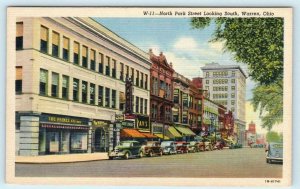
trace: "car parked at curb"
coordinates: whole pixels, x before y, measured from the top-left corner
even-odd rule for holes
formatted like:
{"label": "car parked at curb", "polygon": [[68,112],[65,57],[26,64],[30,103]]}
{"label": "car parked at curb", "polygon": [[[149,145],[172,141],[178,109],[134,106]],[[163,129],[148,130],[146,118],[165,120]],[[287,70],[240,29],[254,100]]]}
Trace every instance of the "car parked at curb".
{"label": "car parked at curb", "polygon": [[269,143],[266,147],[266,163],[271,163],[276,161],[279,162],[283,162],[283,143]]}
{"label": "car parked at curb", "polygon": [[199,142],[195,141],[190,141],[188,147],[189,152],[196,153],[194,152],[199,152],[200,150],[199,144],[200,146]]}
{"label": "car parked at curb", "polygon": [[150,157],[154,156],[155,155],[162,156],[163,154],[163,149],[161,147],[160,143],[157,141],[148,141],[144,143],[143,142],[142,149],[144,153],[144,155],[146,155]]}
{"label": "car parked at curb", "polygon": [[115,158],[121,158],[126,159],[140,157],[140,158],[143,157],[144,153],[141,147],[141,144],[137,141],[131,141],[127,140],[129,141],[123,141],[118,145],[114,148],[114,150],[109,152],[108,155],[110,160],[114,159]]}
{"label": "car parked at curb", "polygon": [[189,143],[184,141],[177,141],[176,144],[176,149],[177,153],[188,153],[189,151]]}
{"label": "car parked at curb", "polygon": [[177,153],[176,149],[176,145],[174,141],[163,141],[162,143],[161,141],[161,146],[163,150],[163,154],[170,154],[168,155],[172,154],[176,154]]}

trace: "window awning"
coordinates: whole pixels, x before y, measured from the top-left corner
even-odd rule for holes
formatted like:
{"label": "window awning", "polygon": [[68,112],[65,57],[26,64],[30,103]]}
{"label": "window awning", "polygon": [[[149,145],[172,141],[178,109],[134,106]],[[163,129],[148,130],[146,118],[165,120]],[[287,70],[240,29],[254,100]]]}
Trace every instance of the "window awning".
{"label": "window awning", "polygon": [[181,136],[179,132],[178,134],[178,132],[174,127],[170,127],[168,129],[170,135],[172,135],[168,137],[173,138],[181,138],[182,136],[182,134]]}
{"label": "window awning", "polygon": [[147,138],[159,138],[157,136],[150,133],[140,133],[142,134]]}
{"label": "window awning", "polygon": [[122,129],[121,132],[121,137],[126,138],[145,138],[147,137],[138,131],[134,129]]}
{"label": "window awning", "polygon": [[170,140],[170,138],[169,137],[165,135],[164,137],[163,134],[157,133],[153,134],[155,135],[161,139],[166,140]]}
{"label": "window awning", "polygon": [[175,127],[182,135],[187,136],[195,136],[196,135],[190,128],[186,127],[177,126]]}

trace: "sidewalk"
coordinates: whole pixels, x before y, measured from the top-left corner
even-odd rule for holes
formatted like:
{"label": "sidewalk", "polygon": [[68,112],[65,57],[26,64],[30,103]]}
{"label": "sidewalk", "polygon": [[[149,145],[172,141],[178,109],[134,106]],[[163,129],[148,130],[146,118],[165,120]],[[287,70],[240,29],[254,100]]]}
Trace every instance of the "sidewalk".
{"label": "sidewalk", "polygon": [[91,161],[102,160],[107,160],[108,158],[108,154],[106,153],[86,153],[84,154],[74,154],[54,155],[50,155],[30,156],[16,156],[15,161],[17,163],[37,163],[35,164],[44,163],[58,163],[77,162]]}

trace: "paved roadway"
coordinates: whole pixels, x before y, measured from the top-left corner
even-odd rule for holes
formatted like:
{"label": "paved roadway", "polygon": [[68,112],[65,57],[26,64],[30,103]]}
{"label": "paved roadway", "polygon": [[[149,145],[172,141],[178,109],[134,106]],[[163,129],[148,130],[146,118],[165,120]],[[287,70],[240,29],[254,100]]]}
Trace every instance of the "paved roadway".
{"label": "paved roadway", "polygon": [[206,177],[223,178],[278,178],[282,177],[282,164],[266,164],[264,149],[244,148],[242,149],[227,149],[216,151],[171,155],[167,155],[160,157],[146,157],[138,159],[120,160],[106,160],[86,162],[51,164],[16,164],[16,176],[29,177],[33,176],[36,177],[187,177],[208,178]]}

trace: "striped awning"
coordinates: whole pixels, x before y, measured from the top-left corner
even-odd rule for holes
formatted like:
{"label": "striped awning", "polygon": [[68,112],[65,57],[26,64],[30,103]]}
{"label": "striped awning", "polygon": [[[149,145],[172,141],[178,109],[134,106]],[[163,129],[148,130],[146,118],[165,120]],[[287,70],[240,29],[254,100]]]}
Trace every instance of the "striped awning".
{"label": "striped awning", "polygon": [[171,139],[167,136],[163,136],[163,134],[157,133],[153,134],[155,135],[161,139],[165,140],[169,140]]}
{"label": "striped awning", "polygon": [[61,129],[69,129],[84,130],[89,130],[89,127],[82,126],[78,126],[64,125],[48,124],[41,124],[41,127],[46,128]]}
{"label": "striped awning", "polygon": [[147,138],[159,138],[157,136],[150,133],[141,133]]}
{"label": "striped awning", "polygon": [[168,131],[170,135],[167,137],[174,138],[180,138],[183,136],[181,135],[180,134],[174,127],[170,126],[168,129]]}
{"label": "striped awning", "polygon": [[186,127],[179,126],[175,126],[176,129],[184,136],[195,136],[196,135],[190,128]]}
{"label": "striped awning", "polygon": [[142,133],[135,129],[129,129],[125,128],[121,130],[121,137],[124,138],[146,138],[146,136],[142,134]]}

